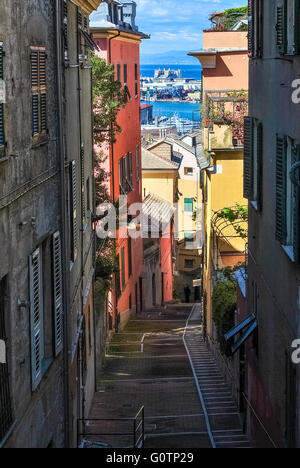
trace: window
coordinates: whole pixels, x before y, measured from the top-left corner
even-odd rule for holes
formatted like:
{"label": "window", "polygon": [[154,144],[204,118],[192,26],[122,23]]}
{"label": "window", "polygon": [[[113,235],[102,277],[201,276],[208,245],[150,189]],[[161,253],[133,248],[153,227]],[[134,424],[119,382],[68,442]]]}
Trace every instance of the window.
{"label": "window", "polygon": [[91,211],[91,195],[90,182],[90,178],[88,178],[86,184],[86,190],[87,206],[87,211],[89,215]]}
{"label": "window", "polygon": [[244,197],[249,200],[257,211],[260,211],[262,207],[262,181],[263,159],[263,124],[257,120],[251,117],[246,117],[245,120],[244,162]]}
{"label": "window", "polygon": [[184,203],[184,211],[187,213],[193,213],[194,209],[194,201],[193,199],[185,198]]}
{"label": "window", "polygon": [[300,162],[300,145],[296,145],[293,139],[286,136],[277,135],[276,148],[276,238],[281,244],[286,252],[293,261],[299,261],[299,203],[299,187],[293,184],[290,177],[290,172],[295,163]]}
{"label": "window", "polygon": [[120,257],[118,254],[117,257],[116,262],[118,266],[118,272],[116,274],[116,291],[117,301],[120,298],[121,294],[121,278],[120,261]]}
{"label": "window", "polygon": [[34,139],[47,134],[47,109],[46,66],[46,53],[45,48],[42,47],[36,48],[31,47],[31,75],[32,97],[32,131]]}
{"label": "window", "polygon": [[70,165],[70,222],[71,244],[71,260],[74,264],[76,262],[78,254],[78,234],[77,211],[77,174],[76,163],[74,160]]}
{"label": "window", "polygon": [[4,356],[0,356],[3,358],[0,363],[0,442],[2,441],[9,430],[13,422],[12,403],[10,390],[9,367],[8,356],[6,351],[8,345],[7,326],[6,322],[7,318],[7,304],[8,284],[7,277],[4,277],[0,282],[0,339],[4,345]]}
{"label": "window", "polygon": [[276,7],[276,41],[279,54],[283,55],[285,54],[289,55],[300,54],[300,33],[299,29],[300,11],[300,2],[297,0],[280,0]]}
{"label": "window", "polygon": [[5,95],[2,100],[1,96],[2,90],[4,95],[4,85],[3,79],[4,81],[4,55],[3,44],[4,43],[0,42],[0,158],[4,156],[5,152],[5,141],[4,120],[4,101]]}
{"label": "window", "polygon": [[135,96],[137,100],[139,94],[138,85],[138,64],[135,64]]}
{"label": "window", "polygon": [[193,269],[194,267],[194,260],[190,259],[185,259],[185,268],[188,269]]}
{"label": "window", "polygon": [[128,82],[128,68],[127,64],[124,64],[124,87],[127,87],[128,85],[127,80]]}
{"label": "window", "polygon": [[121,65],[119,64],[117,64],[117,81],[120,82],[121,82]]}
{"label": "window", "polygon": [[141,176],[140,173],[141,168],[140,159],[140,147],[139,144],[136,148],[136,161],[137,177],[137,181],[139,181]]}
{"label": "window", "polygon": [[128,239],[128,268],[129,278],[132,274],[132,240],[130,236]]}
{"label": "window", "polygon": [[249,0],[249,10],[248,37],[248,41],[249,55],[253,58],[261,58],[263,53],[263,0]]}
{"label": "window", "polygon": [[193,168],[186,167],[185,166],[184,171],[185,176],[192,176],[194,172]]}
{"label": "window", "polygon": [[124,291],[126,286],[126,281],[125,258],[125,250],[124,246],[121,250],[121,275],[122,287],[122,291]]}
{"label": "window", "polygon": [[192,233],[186,233],[184,234],[185,246],[189,248],[190,248],[191,244],[194,243],[195,239],[195,234],[191,232]]}
{"label": "window", "polygon": [[126,194],[133,190],[133,178],[132,157],[132,153],[128,153],[127,155],[119,160],[119,177],[120,193]]}

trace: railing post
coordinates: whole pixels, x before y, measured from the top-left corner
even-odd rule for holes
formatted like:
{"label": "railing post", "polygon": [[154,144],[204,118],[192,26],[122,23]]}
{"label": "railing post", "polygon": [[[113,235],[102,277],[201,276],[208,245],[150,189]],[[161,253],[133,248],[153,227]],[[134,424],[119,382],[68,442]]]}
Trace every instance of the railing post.
{"label": "railing post", "polygon": [[145,409],[143,406],[142,413],[142,448],[144,448],[145,440]]}
{"label": "railing post", "polygon": [[136,418],[135,416],[134,421],[134,443],[133,448],[136,448]]}

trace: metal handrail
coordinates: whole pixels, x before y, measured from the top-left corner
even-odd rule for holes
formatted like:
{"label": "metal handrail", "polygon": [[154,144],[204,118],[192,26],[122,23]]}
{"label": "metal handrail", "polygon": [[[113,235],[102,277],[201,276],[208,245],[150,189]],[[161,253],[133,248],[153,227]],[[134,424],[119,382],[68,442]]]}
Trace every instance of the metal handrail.
{"label": "metal handrail", "polygon": [[[84,437],[101,437],[105,436],[108,437],[112,437],[133,436],[133,448],[143,448],[145,439],[145,410],[144,405],[138,412],[135,417],[127,418],[108,418],[86,419],[77,419],[78,429],[78,445],[81,438]],[[86,432],[86,427],[87,423],[96,423],[99,422],[124,422],[133,423],[133,428],[131,432],[109,432],[111,433]],[[80,423],[82,426],[82,430],[80,433]],[[138,434],[141,429],[141,435]]]}

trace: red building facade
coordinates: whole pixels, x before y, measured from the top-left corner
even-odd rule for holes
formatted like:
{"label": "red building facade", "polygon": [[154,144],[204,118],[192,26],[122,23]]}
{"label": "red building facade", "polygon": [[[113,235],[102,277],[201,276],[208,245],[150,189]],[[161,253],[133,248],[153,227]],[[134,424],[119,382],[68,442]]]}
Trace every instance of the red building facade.
{"label": "red building facade", "polygon": [[[122,21],[123,16],[120,1],[116,3],[118,14],[114,13],[113,5],[102,4],[91,20],[91,30],[95,41],[100,49],[99,56],[114,66],[116,79],[128,90],[129,99],[125,107],[119,112],[118,123],[123,131],[116,136],[116,142],[107,149],[108,155],[106,169],[110,176],[110,194],[115,204],[123,196],[127,196],[129,206],[135,203],[142,203],[141,145],[140,98],[140,43],[146,36],[138,31],[134,23],[135,16],[134,3],[132,1],[133,9],[128,23]],[[116,276],[110,301],[113,305],[114,312],[113,322],[116,329],[124,325],[133,313],[139,313],[143,308],[143,280],[141,276],[143,265],[143,238],[132,239],[129,234],[125,237],[123,232],[117,231],[116,248],[120,271]]]}

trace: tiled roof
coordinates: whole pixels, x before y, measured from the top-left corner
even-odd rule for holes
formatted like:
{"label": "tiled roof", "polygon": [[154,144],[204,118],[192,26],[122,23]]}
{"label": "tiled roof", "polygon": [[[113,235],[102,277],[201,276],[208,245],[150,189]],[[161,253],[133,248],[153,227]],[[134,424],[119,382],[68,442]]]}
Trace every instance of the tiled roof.
{"label": "tiled roof", "polygon": [[178,164],[174,162],[172,162],[159,156],[154,154],[148,150],[144,148],[142,148],[142,169],[145,170],[178,170]]}

